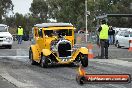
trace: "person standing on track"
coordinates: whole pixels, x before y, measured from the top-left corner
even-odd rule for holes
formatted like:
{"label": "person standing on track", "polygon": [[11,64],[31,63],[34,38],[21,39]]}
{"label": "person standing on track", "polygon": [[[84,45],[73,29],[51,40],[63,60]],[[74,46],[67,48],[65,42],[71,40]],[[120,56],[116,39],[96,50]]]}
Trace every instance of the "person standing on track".
{"label": "person standing on track", "polygon": [[102,24],[99,28],[98,30],[99,32],[99,37],[101,50],[101,55],[100,59],[108,59],[108,49],[109,45],[108,36],[109,26],[107,24],[106,20],[102,20]]}
{"label": "person standing on track", "polygon": [[22,42],[23,30],[23,29],[20,25],[17,30],[17,33],[18,37],[17,35],[18,40],[18,44],[21,44]]}
{"label": "person standing on track", "polygon": [[112,27],[111,25],[109,28],[108,36],[109,34],[109,44],[112,44],[110,45],[114,44],[114,40],[115,32]]}

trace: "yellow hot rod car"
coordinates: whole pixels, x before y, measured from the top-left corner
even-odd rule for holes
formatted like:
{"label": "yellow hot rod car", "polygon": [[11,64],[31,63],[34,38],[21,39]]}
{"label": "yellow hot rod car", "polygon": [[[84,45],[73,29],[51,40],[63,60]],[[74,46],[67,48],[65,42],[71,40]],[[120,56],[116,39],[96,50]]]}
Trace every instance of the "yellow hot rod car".
{"label": "yellow hot rod car", "polygon": [[76,48],[75,44],[74,43],[74,32],[75,28],[72,24],[68,23],[41,23],[43,24],[38,24],[34,25],[33,29],[32,30],[33,36],[32,45],[30,46],[29,53],[29,58],[32,65],[38,63],[43,67],[48,67],[49,65],[56,64],[70,64],[77,63],[81,62],[82,66],[87,67],[88,65],[88,59],[87,57],[88,53],[88,49],[85,47]]}

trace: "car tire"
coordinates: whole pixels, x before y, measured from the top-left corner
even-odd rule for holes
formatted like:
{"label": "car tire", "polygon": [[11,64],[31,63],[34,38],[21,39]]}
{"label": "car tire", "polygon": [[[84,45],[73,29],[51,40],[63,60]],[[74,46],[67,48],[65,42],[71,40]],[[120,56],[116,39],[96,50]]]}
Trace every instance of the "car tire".
{"label": "car tire", "polygon": [[12,45],[7,45],[6,48],[11,49],[12,47]]}
{"label": "car tire", "polygon": [[36,65],[34,64],[38,63],[33,60],[33,54],[31,48],[29,51],[29,58],[31,66],[32,65]]}
{"label": "car tire", "polygon": [[42,54],[40,64],[42,68],[47,68],[48,66],[48,59],[43,55]]}
{"label": "car tire", "polygon": [[116,43],[116,47],[118,48],[122,48],[121,47],[118,41]]}
{"label": "car tire", "polygon": [[81,63],[83,67],[87,67],[88,65],[88,59],[87,55],[80,55],[82,56],[81,61]]}

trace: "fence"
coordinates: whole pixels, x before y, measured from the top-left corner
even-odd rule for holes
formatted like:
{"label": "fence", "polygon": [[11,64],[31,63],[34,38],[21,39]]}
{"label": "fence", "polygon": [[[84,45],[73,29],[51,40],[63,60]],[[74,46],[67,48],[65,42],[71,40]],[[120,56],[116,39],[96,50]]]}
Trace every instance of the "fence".
{"label": "fence", "polygon": [[88,43],[88,42],[95,43],[97,42],[97,37],[98,39],[96,32],[91,32],[87,34],[87,41],[86,40],[86,34],[84,33],[75,33],[75,43],[77,44]]}

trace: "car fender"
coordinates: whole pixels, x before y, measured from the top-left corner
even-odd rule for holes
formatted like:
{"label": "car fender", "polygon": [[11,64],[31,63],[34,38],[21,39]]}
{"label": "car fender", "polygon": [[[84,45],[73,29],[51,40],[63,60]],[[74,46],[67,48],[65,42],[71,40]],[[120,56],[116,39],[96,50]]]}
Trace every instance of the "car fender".
{"label": "car fender", "polygon": [[80,52],[83,54],[88,54],[89,53],[87,48],[86,47],[82,47],[79,49],[79,53]]}
{"label": "car fender", "polygon": [[39,51],[39,47],[36,45],[31,45],[31,49],[33,54],[33,60],[37,62],[38,62],[40,56]]}
{"label": "car fender", "polygon": [[42,51],[43,55],[48,56],[52,53],[49,49],[43,49]]}
{"label": "car fender", "polygon": [[80,53],[85,54],[89,54],[88,49],[85,47],[81,47],[77,49],[72,55],[72,59],[70,59],[74,61],[79,54]]}

